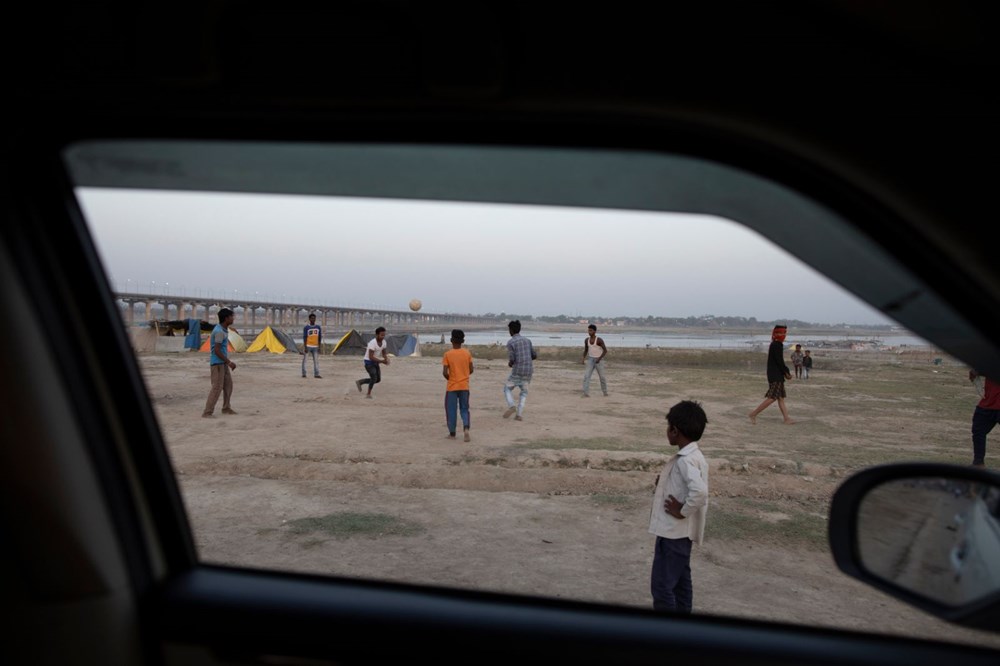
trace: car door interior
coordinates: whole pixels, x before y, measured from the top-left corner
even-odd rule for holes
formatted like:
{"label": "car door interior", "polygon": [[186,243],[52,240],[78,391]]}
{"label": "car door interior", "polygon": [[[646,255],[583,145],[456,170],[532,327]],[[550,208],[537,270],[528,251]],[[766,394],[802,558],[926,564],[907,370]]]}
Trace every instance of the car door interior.
{"label": "car door interior", "polygon": [[[810,227],[848,254],[817,253],[812,263],[874,305],[965,362],[1000,375],[1000,284],[991,245],[970,235],[991,209],[987,175],[965,151],[978,144],[992,157],[992,86],[983,86],[983,41],[942,38],[948,49],[839,2],[792,10],[784,3],[739,6],[712,2],[670,15],[674,62],[701,49],[682,27],[726,10],[743,24],[724,29],[725,51],[672,77],[685,94],[664,92],[662,57],[650,57],[664,41],[651,20],[613,13],[601,28],[554,8],[469,9],[464,58],[444,49],[456,21],[391,2],[321,14],[327,21],[211,2],[197,20],[105,5],[45,20],[33,9],[13,44],[36,55],[15,76],[16,121],[8,124],[0,182],[0,314],[10,327],[0,355],[3,414],[0,498],[7,639],[0,653],[10,663],[304,664],[381,662],[406,658],[444,663],[489,662],[661,663],[666,659],[725,664],[840,664],[997,663],[995,650],[721,617],[664,617],[636,609],[201,565],[198,561],[185,511],[149,398],[72,188],[79,183],[100,184],[84,158],[89,150],[180,150],[196,141],[203,159],[215,154],[205,145],[241,145],[261,155],[287,145],[355,151],[353,193],[377,183],[408,197],[393,166],[474,150],[494,175],[535,166],[505,199],[500,179],[459,180],[454,161],[423,186],[448,183],[456,197],[622,206],[621,190],[604,190],[605,202],[584,198],[586,161],[573,160],[573,150],[644,165],[619,182],[657,201],[659,182],[641,180],[657,168],[686,161],[687,190],[664,188],[675,200],[728,173],[759,180],[822,215]],[[750,196],[731,216],[778,240],[784,220],[771,220]],[[937,19],[919,3],[919,25],[970,29],[953,14]],[[146,183],[172,174],[134,161],[125,171]],[[788,29],[807,30],[812,40],[782,38]],[[968,57],[968,67],[951,75],[950,62]],[[856,258],[873,273],[854,271]],[[630,57],[627,44],[645,45]]]}

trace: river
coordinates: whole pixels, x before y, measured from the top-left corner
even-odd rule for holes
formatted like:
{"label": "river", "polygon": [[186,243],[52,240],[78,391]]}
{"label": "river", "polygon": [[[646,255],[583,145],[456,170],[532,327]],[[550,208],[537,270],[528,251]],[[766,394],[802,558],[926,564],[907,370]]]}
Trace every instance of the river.
{"label": "river", "polygon": [[[770,341],[770,335],[724,334],[711,333],[695,335],[677,333],[600,331],[599,335],[609,347],[639,348],[746,349],[766,349]],[[798,344],[811,348],[834,347],[845,348],[854,343],[860,343],[872,347],[890,347],[931,348],[931,344],[919,337],[911,334],[881,335],[869,337],[836,335],[787,336],[786,346]],[[586,333],[539,331],[524,329],[522,335],[531,339],[535,346],[582,347]],[[507,330],[499,329],[492,331],[467,331],[465,341],[467,345],[504,345],[509,338]],[[445,342],[450,339],[449,331],[442,333],[420,333],[421,342],[438,342],[443,334]]]}

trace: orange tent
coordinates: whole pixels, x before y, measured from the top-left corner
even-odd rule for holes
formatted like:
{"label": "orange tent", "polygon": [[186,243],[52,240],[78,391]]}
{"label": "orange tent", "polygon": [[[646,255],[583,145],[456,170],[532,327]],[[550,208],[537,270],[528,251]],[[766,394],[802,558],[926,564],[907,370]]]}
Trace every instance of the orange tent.
{"label": "orange tent", "polygon": [[[199,349],[199,351],[204,352],[210,352],[210,343],[211,337],[209,336],[203,343]],[[235,349],[231,341],[227,341],[228,352],[235,353]]]}
{"label": "orange tent", "polygon": [[[228,352],[243,352],[247,350],[247,346],[243,338],[234,330],[230,329],[228,335]],[[210,335],[202,344],[198,351],[205,352],[210,352],[210,347],[209,342],[211,338]]]}

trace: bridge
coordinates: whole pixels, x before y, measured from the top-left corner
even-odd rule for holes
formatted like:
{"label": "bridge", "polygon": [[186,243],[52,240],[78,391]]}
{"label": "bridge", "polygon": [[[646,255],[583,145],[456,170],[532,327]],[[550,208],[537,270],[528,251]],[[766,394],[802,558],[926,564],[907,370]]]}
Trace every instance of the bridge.
{"label": "bridge", "polygon": [[145,322],[154,319],[154,309],[161,309],[165,320],[194,318],[215,323],[217,311],[225,306],[234,311],[236,329],[248,327],[256,331],[259,316],[261,326],[292,327],[306,324],[310,313],[317,314],[317,322],[325,327],[366,329],[381,326],[419,330],[453,326],[480,327],[493,327],[504,324],[497,318],[467,314],[415,312],[411,310],[397,310],[355,306],[333,305],[313,303],[292,303],[234,297],[172,295],[161,293],[117,292],[114,299],[124,308],[124,321],[130,327],[134,325],[137,306],[144,315]]}

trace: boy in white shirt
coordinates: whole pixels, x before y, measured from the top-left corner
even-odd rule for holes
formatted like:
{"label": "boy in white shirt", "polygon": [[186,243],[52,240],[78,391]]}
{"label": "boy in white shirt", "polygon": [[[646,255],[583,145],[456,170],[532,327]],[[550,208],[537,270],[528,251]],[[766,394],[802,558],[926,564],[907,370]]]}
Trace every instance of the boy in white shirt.
{"label": "boy in white shirt", "polygon": [[698,445],[708,421],[705,413],[699,403],[692,401],[683,401],[673,406],[666,416],[668,423],[667,437],[670,444],[678,447],[678,453],[670,458],[657,479],[650,519],[649,532],[656,535],[655,550],[651,576],[651,589],[654,611],[691,613],[693,596],[690,565],[691,543],[702,544],[708,504],[708,465]]}
{"label": "boy in white shirt", "polygon": [[385,341],[386,329],[380,326],[375,331],[375,337],[368,343],[364,360],[365,369],[370,377],[355,381],[358,392],[362,391],[362,386],[367,384],[368,388],[366,398],[371,399],[373,386],[381,381],[380,364],[389,365],[389,359],[386,352],[387,345]]}

